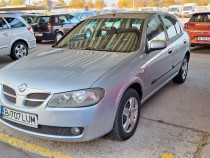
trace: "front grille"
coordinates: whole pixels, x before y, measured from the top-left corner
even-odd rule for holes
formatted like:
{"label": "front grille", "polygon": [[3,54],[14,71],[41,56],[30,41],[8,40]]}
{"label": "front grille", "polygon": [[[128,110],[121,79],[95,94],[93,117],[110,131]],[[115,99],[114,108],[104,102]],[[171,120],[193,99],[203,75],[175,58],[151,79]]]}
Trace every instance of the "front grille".
{"label": "front grille", "polygon": [[[60,136],[75,136],[71,131],[71,127],[61,127],[49,126],[39,125],[38,128],[35,128],[23,125],[13,122],[10,121],[2,118],[1,114],[0,116],[0,120],[1,119],[5,122],[15,127],[25,130],[37,133],[44,134]],[[77,136],[82,134],[84,132],[84,128],[80,127],[79,126],[80,132]]]}
{"label": "front grille", "polygon": [[47,93],[33,93],[29,94],[25,99],[25,103],[24,104],[25,106],[34,107],[40,106],[49,96],[51,94]]}
{"label": "front grille", "polygon": [[3,85],[3,93],[6,99],[10,102],[15,104],[16,102],[16,92],[11,88],[5,85]]}

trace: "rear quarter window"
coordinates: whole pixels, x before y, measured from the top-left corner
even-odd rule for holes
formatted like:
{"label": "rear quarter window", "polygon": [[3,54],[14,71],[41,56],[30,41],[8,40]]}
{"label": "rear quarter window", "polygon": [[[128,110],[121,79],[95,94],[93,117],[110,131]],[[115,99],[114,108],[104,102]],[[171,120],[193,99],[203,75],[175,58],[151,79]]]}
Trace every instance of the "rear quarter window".
{"label": "rear quarter window", "polygon": [[11,27],[12,28],[26,27],[25,26],[25,24],[18,19],[16,18],[9,18],[11,17],[7,18],[9,17],[5,17],[5,19],[9,24]]}
{"label": "rear quarter window", "polygon": [[0,30],[7,29],[9,28],[7,24],[6,23],[3,18],[0,18]]}
{"label": "rear quarter window", "polygon": [[191,17],[190,22],[210,22],[210,13],[204,13],[200,14],[195,14]]}

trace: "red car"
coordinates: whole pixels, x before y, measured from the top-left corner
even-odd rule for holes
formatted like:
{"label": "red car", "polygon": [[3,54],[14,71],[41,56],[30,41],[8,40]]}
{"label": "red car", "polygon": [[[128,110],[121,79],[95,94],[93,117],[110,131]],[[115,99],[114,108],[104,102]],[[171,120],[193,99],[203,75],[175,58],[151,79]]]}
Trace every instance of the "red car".
{"label": "red car", "polygon": [[207,11],[200,11],[193,14],[188,23],[186,23],[184,27],[185,29],[188,33],[190,37],[191,41],[191,46],[200,45],[210,45],[210,10],[205,10]]}

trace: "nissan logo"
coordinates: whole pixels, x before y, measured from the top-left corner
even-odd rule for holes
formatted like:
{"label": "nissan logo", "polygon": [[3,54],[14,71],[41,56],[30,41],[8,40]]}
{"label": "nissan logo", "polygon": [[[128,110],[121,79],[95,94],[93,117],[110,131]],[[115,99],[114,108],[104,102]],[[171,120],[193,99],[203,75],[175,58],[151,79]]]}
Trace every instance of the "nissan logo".
{"label": "nissan logo", "polygon": [[27,84],[25,83],[19,86],[19,90],[20,92],[24,92],[26,90],[27,86]]}

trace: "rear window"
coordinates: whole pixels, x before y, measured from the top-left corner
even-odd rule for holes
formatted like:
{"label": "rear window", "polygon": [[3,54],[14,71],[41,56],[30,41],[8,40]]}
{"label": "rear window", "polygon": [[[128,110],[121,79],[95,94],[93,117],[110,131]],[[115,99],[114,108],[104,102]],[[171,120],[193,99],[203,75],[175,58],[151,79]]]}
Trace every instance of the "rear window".
{"label": "rear window", "polygon": [[50,16],[41,16],[43,17],[38,17],[35,19],[35,23],[50,23]]}
{"label": "rear window", "polygon": [[12,28],[26,27],[25,26],[25,24],[18,19],[17,18],[13,18],[5,17],[5,19],[9,24],[11,27]]}
{"label": "rear window", "polygon": [[210,22],[210,13],[205,13],[201,14],[195,14],[191,17],[190,22]]}

